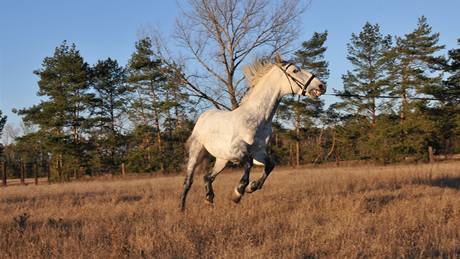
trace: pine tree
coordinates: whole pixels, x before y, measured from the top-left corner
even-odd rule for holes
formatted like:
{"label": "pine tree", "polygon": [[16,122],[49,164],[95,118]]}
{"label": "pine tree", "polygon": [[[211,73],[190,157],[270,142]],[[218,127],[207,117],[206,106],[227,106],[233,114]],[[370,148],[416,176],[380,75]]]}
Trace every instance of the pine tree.
{"label": "pine tree", "polygon": [[175,171],[180,170],[183,163],[187,156],[185,147],[185,143],[193,127],[193,123],[189,119],[190,114],[195,111],[194,105],[194,101],[190,99],[183,84],[181,84],[181,75],[176,74],[182,70],[180,69],[167,66],[162,70],[166,78],[166,83],[162,88],[161,111],[164,115],[163,125],[164,131],[165,146],[163,158],[164,163],[167,165],[164,169],[168,171]]}
{"label": "pine tree", "polygon": [[423,16],[418,19],[417,28],[413,31],[403,37],[397,37],[396,45],[393,51],[393,57],[395,57],[395,61],[392,68],[392,77],[394,81],[393,85],[391,89],[391,95],[401,96],[401,104],[400,113],[401,123],[403,123],[409,111],[408,103],[408,99],[429,92],[430,87],[439,83],[441,78],[438,76],[433,76],[428,73],[438,64],[442,63],[442,58],[434,55],[438,51],[443,49],[445,45],[438,45],[439,37],[439,33],[432,33],[432,29],[427,22],[427,18]]}
{"label": "pine tree", "polygon": [[[460,48],[456,48],[458,49],[453,49],[449,51],[449,55],[450,63],[447,67],[447,69],[449,76],[443,85],[444,87],[443,91],[439,91],[434,95],[444,101],[449,105],[456,106],[460,105]],[[460,45],[460,37],[457,41],[458,45]]]}
{"label": "pine tree", "polygon": [[91,68],[91,78],[93,87],[96,93],[95,105],[96,111],[96,124],[98,128],[96,138],[98,139],[99,153],[105,167],[113,172],[121,162],[122,150],[122,142],[123,138],[120,125],[121,119],[127,108],[130,89],[127,84],[127,78],[125,69],[118,65],[117,61],[109,58],[105,60],[99,60],[96,65]]}
{"label": "pine tree", "polygon": [[394,57],[391,71],[392,85],[390,89],[390,95],[401,96],[401,103],[399,111],[401,132],[399,153],[409,155],[415,154],[420,156],[426,153],[427,145],[432,145],[429,140],[433,135],[434,123],[427,115],[429,101],[421,100],[408,101],[414,97],[430,97],[430,92],[441,84],[441,77],[440,73],[436,73],[443,61],[442,56],[436,56],[436,53],[444,48],[444,45],[438,45],[439,33],[433,33],[431,27],[427,22],[426,18],[423,16],[418,19],[418,23],[416,29],[402,37],[398,37],[396,41],[396,45],[392,52]]}
{"label": "pine tree", "polygon": [[[444,69],[448,76],[446,80],[441,84],[431,88],[429,93],[435,97],[440,101],[430,110],[431,119],[436,121],[437,134],[433,136],[439,140],[438,149],[445,154],[451,154],[460,150],[460,68],[460,48],[457,49],[453,49],[448,52],[449,56],[449,62],[446,62]],[[460,39],[458,39],[458,43],[460,46]]]}
{"label": "pine tree", "polygon": [[[300,145],[301,139],[305,137],[307,131],[313,131],[315,124],[314,120],[320,117],[324,103],[318,99],[314,100],[309,98],[300,98],[300,96],[292,96],[283,99],[279,109],[281,117],[293,124],[294,129],[295,149],[295,165],[300,166],[301,154]],[[322,33],[315,32],[312,37],[312,38],[302,43],[302,48],[294,53],[294,59],[295,63],[299,64],[301,68],[307,70],[325,82],[329,76],[328,63],[325,59],[324,54],[328,48],[324,46],[327,39],[328,32],[326,31]],[[302,137],[301,130],[304,133]],[[312,135],[312,132],[307,132],[311,135]]]}
{"label": "pine tree", "polygon": [[[47,143],[52,153],[56,166],[56,170],[61,178],[63,177],[63,169],[74,173],[87,163],[88,158],[85,149],[85,139],[82,137],[89,127],[88,120],[93,95],[89,91],[90,86],[88,80],[89,66],[82,58],[74,43],[69,46],[65,40],[61,45],[56,48],[53,57],[47,57],[43,60],[42,68],[33,72],[40,77],[38,82],[39,88],[38,95],[44,97],[40,104],[19,111],[25,122],[39,126],[40,135],[47,139]],[[65,159],[67,163],[63,164]]]}
{"label": "pine tree", "polygon": [[312,72],[316,76],[322,80],[327,80],[329,76],[329,71],[328,67],[329,63],[325,59],[324,55],[327,50],[327,46],[324,46],[328,36],[328,32],[325,31],[321,33],[315,32],[310,40],[304,41],[302,44],[302,48],[294,53],[295,57],[294,58],[295,62],[300,65],[304,69],[306,69]]}
{"label": "pine tree", "polygon": [[389,35],[385,36],[381,34],[379,24],[374,24],[366,23],[359,35],[352,33],[351,41],[348,45],[348,54],[347,58],[351,63],[353,67],[353,71],[347,71],[347,74],[343,75],[344,91],[340,92],[342,101],[340,106],[352,114],[365,116],[371,125],[375,125],[377,116],[382,104],[378,102],[377,97],[387,92],[389,60],[387,55],[391,47],[392,41]]}
{"label": "pine tree", "polygon": [[[161,60],[157,58],[152,48],[152,43],[150,38],[144,38],[135,43],[136,49],[131,58],[128,65],[128,80],[135,92],[135,97],[132,103],[130,115],[136,126],[141,126],[138,130],[145,133],[145,139],[141,142],[150,144],[142,144],[146,149],[147,156],[150,166],[149,170],[155,170],[159,169],[163,171],[168,170],[167,166],[173,165],[177,165],[180,161],[171,161],[171,159],[182,159],[183,148],[183,143],[185,142],[183,130],[188,131],[190,126],[187,123],[187,115],[193,108],[193,103],[185,92],[185,88],[182,84],[183,80],[180,67],[176,67],[171,64],[167,65]],[[151,135],[144,131],[151,125],[153,126],[155,133],[155,139],[154,144],[156,152],[154,158],[151,150]]]}
{"label": "pine tree", "polygon": [[[128,80],[136,93],[136,97],[131,106],[131,118],[136,121],[136,125],[142,124],[144,127],[152,124],[155,130],[156,142],[156,150],[158,155],[162,154],[163,145],[162,141],[161,116],[161,103],[160,98],[166,79],[165,75],[161,72],[162,66],[161,60],[154,58],[151,39],[147,37],[136,42],[135,47],[136,49],[128,63]],[[151,163],[152,157],[149,143],[147,147],[148,159]],[[159,158],[161,170],[165,169],[161,158]],[[143,142],[151,143],[151,140],[147,139]],[[145,137],[148,138],[150,135],[146,133]]]}

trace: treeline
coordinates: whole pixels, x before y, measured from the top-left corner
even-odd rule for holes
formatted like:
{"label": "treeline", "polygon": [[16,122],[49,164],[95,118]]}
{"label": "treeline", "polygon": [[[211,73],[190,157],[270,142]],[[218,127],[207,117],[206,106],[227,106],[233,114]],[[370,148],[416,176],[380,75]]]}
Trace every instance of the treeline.
{"label": "treeline", "polygon": [[[289,109],[282,109],[279,118],[288,117],[291,121],[295,131],[286,130],[282,119],[277,134],[285,135],[291,140],[290,145],[275,145],[280,161],[284,161],[289,156],[291,163],[296,164],[334,160],[374,160],[384,163],[398,162],[407,160],[428,161],[430,150],[435,154],[448,156],[460,152],[460,49],[449,50],[447,56],[440,54],[445,47],[439,43],[439,33],[434,33],[426,18],[421,16],[414,30],[402,36],[383,35],[378,24],[366,23],[358,34],[353,33],[348,44],[348,58],[352,69],[343,75],[343,90],[333,92],[341,99],[326,109],[322,103],[316,103],[309,100],[296,100],[290,103]],[[324,75],[324,63],[319,62],[301,63],[306,68],[312,70],[318,74]],[[305,52],[310,58],[322,50],[317,47],[316,51]]]}
{"label": "treeline", "polygon": [[42,68],[33,72],[39,77],[38,84],[39,88],[38,95],[43,97],[41,102],[31,107],[14,111],[22,117],[26,127],[26,134],[17,138],[14,143],[5,147],[4,156],[10,172],[20,172],[23,165],[30,174],[34,165],[38,165],[39,175],[49,171],[53,179],[65,180],[71,177],[79,177],[85,174],[96,175],[103,173],[120,173],[122,163],[129,172],[179,171],[185,156],[184,143],[190,132],[193,123],[190,116],[194,109],[194,102],[184,92],[177,74],[180,69],[165,65],[162,61],[154,57],[150,38],[144,38],[135,43],[135,50],[126,66],[119,65],[117,61],[110,58],[98,61],[94,66],[86,63],[74,44],[63,43],[55,49],[54,55],[43,60]]}
{"label": "treeline", "polygon": [[[63,43],[55,49],[53,56],[44,58],[41,68],[33,72],[38,76],[39,95],[43,101],[31,107],[15,110],[23,119],[26,129],[23,135],[4,148],[3,157],[10,175],[17,176],[22,169],[30,175],[35,169],[41,176],[49,173],[52,179],[64,180],[85,175],[98,175],[104,173],[120,174],[122,168],[130,172],[178,172],[187,159],[185,143],[192,129],[196,115],[200,113],[198,102],[204,102],[185,87],[183,67],[163,60],[155,53],[151,39],[147,37],[135,42],[135,48],[126,66],[122,66],[115,60],[108,58],[91,65],[86,62],[74,44]],[[340,101],[326,107],[323,101],[289,96],[282,102],[275,120],[271,151],[279,164],[294,165],[332,161],[366,159],[389,163],[410,159],[427,160],[430,146],[435,153],[449,155],[460,151],[460,49],[449,50],[447,57],[441,54],[445,47],[439,43],[439,33],[434,33],[425,18],[421,16],[415,29],[404,36],[383,35],[378,24],[366,23],[361,32],[352,34],[348,47],[348,58],[352,69],[343,75],[343,90],[334,92]],[[329,75],[328,63],[325,57],[328,32],[316,33],[298,49],[291,58],[295,63],[326,81]],[[238,105],[232,100],[232,106]]]}

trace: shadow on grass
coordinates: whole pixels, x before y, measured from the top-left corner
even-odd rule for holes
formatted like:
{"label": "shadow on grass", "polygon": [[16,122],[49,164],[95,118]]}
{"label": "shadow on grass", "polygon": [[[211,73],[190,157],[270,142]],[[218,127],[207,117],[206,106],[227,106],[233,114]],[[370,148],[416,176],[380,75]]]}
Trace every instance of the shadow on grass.
{"label": "shadow on grass", "polygon": [[425,179],[427,180],[422,183],[424,184],[436,187],[449,188],[460,190],[460,177],[444,176],[443,177],[432,179]]}

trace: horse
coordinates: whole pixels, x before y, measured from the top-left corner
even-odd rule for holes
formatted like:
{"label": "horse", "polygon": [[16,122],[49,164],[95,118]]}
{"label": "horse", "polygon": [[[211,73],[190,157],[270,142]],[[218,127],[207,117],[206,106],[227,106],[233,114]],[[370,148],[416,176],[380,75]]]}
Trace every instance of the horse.
{"label": "horse", "polygon": [[[214,109],[206,111],[200,115],[187,142],[189,159],[186,168],[186,173],[180,205],[181,210],[185,211],[186,198],[193,181],[193,175],[198,168],[202,168],[210,155],[215,157],[215,163],[212,169],[203,176],[206,192],[206,201],[212,204],[214,200],[213,182],[219,173],[223,171],[228,162],[240,163],[243,169],[243,174],[241,180],[234,190],[233,201],[238,204],[245,193],[251,193],[260,189],[275,166],[274,162],[267,152],[267,148],[272,132],[272,121],[281,99],[288,94],[300,95],[315,99],[326,92],[326,86],[315,75],[300,68],[292,63],[282,60],[278,53],[274,58],[274,62],[269,59],[259,59],[242,69],[250,88],[248,92],[243,98],[239,107],[231,111],[225,111]],[[249,182],[250,171],[254,164],[264,166],[264,174],[257,180]]]}

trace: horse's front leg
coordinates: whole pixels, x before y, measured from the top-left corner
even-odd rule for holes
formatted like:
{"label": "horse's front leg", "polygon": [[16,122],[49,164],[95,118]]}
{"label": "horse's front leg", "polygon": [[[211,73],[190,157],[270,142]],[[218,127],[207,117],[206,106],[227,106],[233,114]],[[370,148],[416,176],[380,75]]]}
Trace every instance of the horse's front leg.
{"label": "horse's front leg", "polygon": [[240,162],[243,166],[244,170],[243,175],[238,186],[235,188],[234,193],[233,201],[238,204],[244,194],[245,190],[249,183],[250,171],[253,165],[253,159],[251,156],[247,156]]}
{"label": "horse's front leg", "polygon": [[273,170],[275,166],[275,165],[272,159],[266,154],[265,154],[262,160],[264,165],[264,172],[262,176],[257,180],[251,182],[247,187],[245,191],[248,193],[251,193],[257,190],[261,189],[266,179]]}

